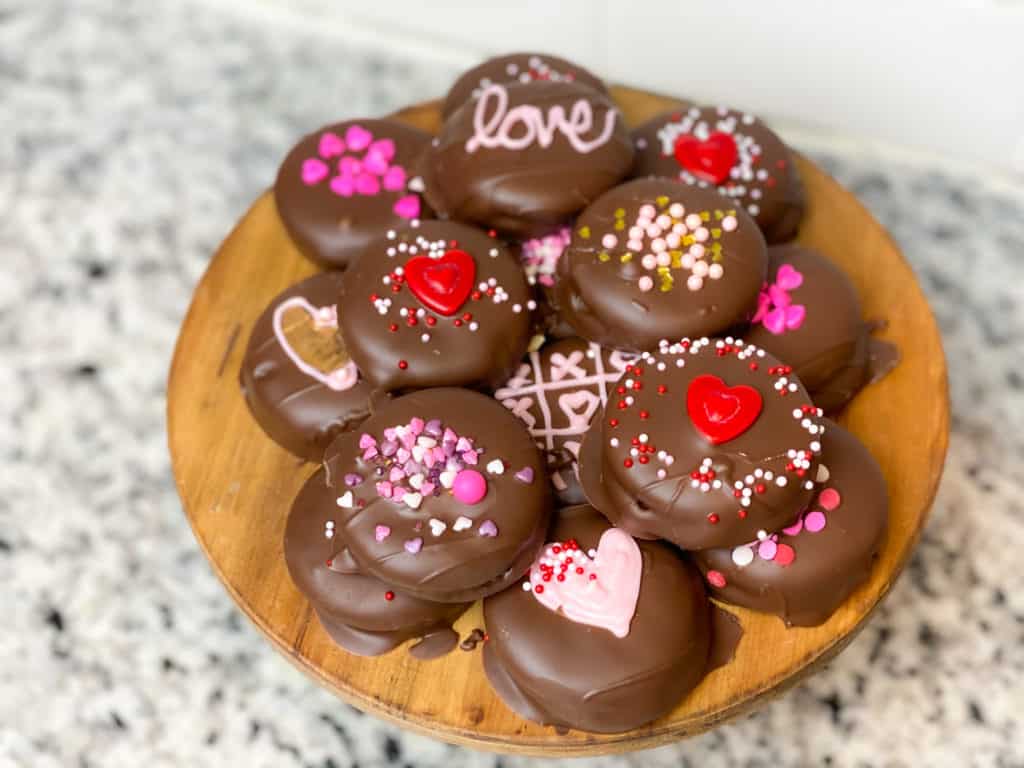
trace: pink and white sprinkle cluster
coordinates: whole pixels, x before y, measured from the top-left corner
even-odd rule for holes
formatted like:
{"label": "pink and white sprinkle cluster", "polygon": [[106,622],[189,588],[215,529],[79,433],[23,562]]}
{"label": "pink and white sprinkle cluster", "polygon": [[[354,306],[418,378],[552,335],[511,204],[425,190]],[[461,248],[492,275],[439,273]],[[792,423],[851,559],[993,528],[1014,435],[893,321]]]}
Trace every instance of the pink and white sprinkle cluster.
{"label": "pink and white sprinkle cluster", "polygon": [[555,232],[542,237],[529,239],[522,242],[521,247],[521,260],[529,284],[533,285],[538,283],[543,286],[550,287],[554,285],[556,268],[559,260],[571,239],[571,230],[567,227],[563,227]]}

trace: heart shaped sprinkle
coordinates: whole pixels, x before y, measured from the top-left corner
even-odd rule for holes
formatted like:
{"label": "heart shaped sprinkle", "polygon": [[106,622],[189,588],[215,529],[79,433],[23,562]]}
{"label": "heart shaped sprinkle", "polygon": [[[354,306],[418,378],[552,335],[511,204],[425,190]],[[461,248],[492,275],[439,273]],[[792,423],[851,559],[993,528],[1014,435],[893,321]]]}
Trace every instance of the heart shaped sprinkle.
{"label": "heart shaped sprinkle", "polygon": [[328,166],[320,160],[316,158],[308,158],[303,163],[301,169],[301,176],[302,182],[308,186],[314,185],[326,178],[329,172]]}
{"label": "heart shaped sprinkle", "polygon": [[494,459],[485,466],[488,473],[496,475],[502,475],[505,470],[505,464],[499,459]]}
{"label": "heart shaped sprinkle", "polygon": [[357,124],[353,124],[346,129],[345,141],[350,151],[360,151],[368,147],[371,143],[373,139],[372,133],[364,128]]}
{"label": "heart shaped sprinkle", "polygon": [[488,519],[482,522],[478,530],[479,535],[483,537],[496,537],[498,534],[498,528],[494,522]]}
{"label": "heart shaped sprinkle", "polygon": [[342,508],[351,509],[354,505],[354,499],[352,491],[347,491],[342,496],[337,499],[337,505]]}
{"label": "heart shaped sprinkle", "polygon": [[447,525],[442,521],[432,517],[429,521],[429,525],[433,536],[438,537],[447,529]]}
{"label": "heart shaped sprinkle", "polygon": [[465,516],[459,516],[452,526],[453,531],[460,532],[468,529],[472,527],[472,520]]}
{"label": "heart shaped sprinkle", "polygon": [[411,539],[404,542],[404,549],[411,554],[416,554],[421,550],[423,541],[422,538],[417,537],[412,539]]}
{"label": "heart shaped sprinkle", "polygon": [[419,195],[411,194],[400,198],[393,204],[393,212],[400,217],[406,219],[414,219],[419,217],[421,208]]}
{"label": "heart shaped sprinkle", "polygon": [[382,542],[390,536],[391,530],[389,526],[383,525],[376,525],[374,534],[376,542]]}
{"label": "heart shaped sprinkle", "polygon": [[328,131],[321,135],[318,145],[318,152],[320,156],[326,159],[342,155],[345,150],[345,144],[341,137],[332,132]]}
{"label": "heart shaped sprinkle", "polygon": [[534,471],[532,467],[526,466],[514,474],[515,478],[520,481],[527,484],[532,484],[534,477]]}

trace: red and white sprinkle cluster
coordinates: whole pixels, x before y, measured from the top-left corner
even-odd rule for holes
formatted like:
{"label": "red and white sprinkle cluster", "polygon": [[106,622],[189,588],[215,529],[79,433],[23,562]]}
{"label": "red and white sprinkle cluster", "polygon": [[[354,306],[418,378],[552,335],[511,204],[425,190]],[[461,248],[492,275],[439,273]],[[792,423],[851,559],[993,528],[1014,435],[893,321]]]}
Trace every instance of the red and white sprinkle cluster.
{"label": "red and white sprinkle cluster", "polygon": [[586,552],[580,549],[576,540],[571,538],[563,542],[548,544],[543,553],[536,561],[530,573],[530,579],[522,584],[523,590],[543,594],[545,589],[544,584],[553,581],[562,582],[573,578],[582,580],[595,581],[597,576],[593,569],[596,550],[592,549]]}
{"label": "red and white sprinkle cluster", "polygon": [[[754,138],[745,132],[743,126],[752,125],[756,120],[751,114],[737,112],[720,106],[716,110],[717,118],[713,121],[702,119],[700,109],[695,107],[664,125],[657,133],[663,156],[673,156],[676,142],[680,136],[691,135],[704,142],[714,132],[728,133],[733,139],[737,149],[737,159],[726,182],[716,187],[719,193],[741,202],[752,216],[756,216],[761,212],[760,203],[766,189],[774,188],[778,183],[773,171],[785,169],[786,160],[779,160],[776,169],[761,167],[763,149]],[[715,185],[696,177],[684,168],[680,168],[679,178],[687,183],[707,188]]]}
{"label": "red and white sprinkle cluster", "polygon": [[[543,59],[537,56],[530,56],[525,68],[514,62],[508,63],[505,68],[506,74],[522,84],[536,81],[571,82],[575,81],[575,75],[572,71],[562,72],[555,69]],[[483,89],[492,84],[491,78],[485,77],[480,79],[479,86],[472,91],[472,98],[478,98]]]}

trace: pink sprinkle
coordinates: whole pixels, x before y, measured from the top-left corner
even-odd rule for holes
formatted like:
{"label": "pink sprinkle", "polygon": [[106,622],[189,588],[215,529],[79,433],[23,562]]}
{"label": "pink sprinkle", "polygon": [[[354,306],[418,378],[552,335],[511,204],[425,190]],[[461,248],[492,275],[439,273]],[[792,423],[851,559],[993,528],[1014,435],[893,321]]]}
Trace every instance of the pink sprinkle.
{"label": "pink sprinkle", "polygon": [[771,539],[767,539],[759,544],[758,553],[761,558],[765,560],[773,560],[777,552],[777,543]]}
{"label": "pink sprinkle", "polygon": [[396,457],[397,461],[404,464],[404,463],[408,462],[411,457],[411,454],[409,450],[403,447],[398,449],[396,453]]}
{"label": "pink sprinkle", "polygon": [[405,474],[402,469],[394,465],[390,470],[388,479],[393,483],[396,483],[400,481],[405,478]]}
{"label": "pink sprinkle", "polygon": [[378,451],[376,447],[371,446],[364,451],[363,456],[363,460],[370,460],[378,455]]}
{"label": "pink sprinkle", "polygon": [[818,503],[827,511],[831,511],[837,508],[841,502],[840,494],[833,488],[826,488],[819,494]]}
{"label": "pink sprinkle", "polygon": [[474,470],[462,470],[455,477],[452,488],[453,494],[457,500],[468,505],[476,504],[482,500],[487,492],[487,482],[481,473]]}
{"label": "pink sprinkle", "polygon": [[334,177],[329,184],[331,190],[336,194],[343,197],[351,197],[355,192],[355,184],[353,176],[343,175]]}
{"label": "pink sprinkle", "polygon": [[465,463],[471,465],[476,465],[478,462],[478,456],[477,452],[473,451],[467,451],[462,454],[462,458]]}
{"label": "pink sprinkle", "polygon": [[383,433],[385,440],[392,441],[396,440],[396,432],[394,428],[388,426]]}
{"label": "pink sprinkle", "polygon": [[515,478],[527,484],[531,484],[534,479],[534,472],[532,467],[526,466],[514,474]]}
{"label": "pink sprinkle", "polygon": [[825,528],[827,520],[825,514],[818,510],[814,510],[806,515],[804,521],[807,530],[813,533],[819,532]]}
{"label": "pink sprinkle", "polygon": [[431,482],[427,481],[422,483],[420,490],[421,495],[425,497],[431,494],[435,489],[435,484]]}
{"label": "pink sprinkle", "polygon": [[379,496],[385,498],[389,498],[392,496],[393,488],[392,482],[384,481],[376,483],[376,490]]}
{"label": "pink sprinkle", "polygon": [[365,449],[372,446],[376,446],[377,442],[373,436],[367,433],[363,433],[360,438],[358,447],[361,449]]}
{"label": "pink sprinkle", "polygon": [[350,150],[355,151],[359,151],[364,149],[369,146],[373,139],[373,134],[358,124],[354,124],[348,127],[345,136],[345,140]]}
{"label": "pink sprinkle", "polygon": [[345,485],[349,487],[353,487],[357,486],[361,483],[363,479],[360,475],[353,473],[349,473],[344,476]]}
{"label": "pink sprinkle", "polygon": [[410,194],[399,198],[394,204],[392,208],[393,212],[401,218],[410,219],[416,219],[420,214],[420,200],[417,194]]}
{"label": "pink sprinkle", "polygon": [[782,529],[782,533],[790,536],[794,536],[800,533],[803,528],[803,518],[798,518],[795,523],[788,527]]}
{"label": "pink sprinkle", "polygon": [[390,166],[384,175],[382,182],[384,189],[390,191],[399,191],[404,188],[406,181],[406,175],[404,169],[400,166]]}
{"label": "pink sprinkle", "polygon": [[456,442],[458,438],[457,434],[450,428],[445,428],[443,436],[442,442]]}
{"label": "pink sprinkle", "polygon": [[377,195],[380,191],[380,181],[373,175],[365,172],[355,177],[355,186],[356,190],[360,195],[369,196]]}
{"label": "pink sprinkle", "polygon": [[385,138],[374,141],[370,146],[367,153],[371,153],[378,154],[386,160],[389,161],[395,157],[396,149],[393,139]]}
{"label": "pink sprinkle", "polygon": [[711,586],[718,588],[722,588],[726,586],[726,580],[723,574],[716,570],[711,570],[706,573],[707,580]]}
{"label": "pink sprinkle", "polygon": [[418,537],[408,540],[404,544],[404,549],[411,554],[416,554],[422,549],[422,538]]}
{"label": "pink sprinkle", "polygon": [[366,154],[363,161],[363,167],[370,173],[379,177],[384,175],[387,171],[389,167],[388,159],[383,156],[380,152],[371,148]]}
{"label": "pink sprinkle", "polygon": [[498,529],[496,525],[492,520],[488,519],[483,522],[479,527],[479,535],[485,537],[496,537],[498,534]]}
{"label": "pink sprinkle", "polygon": [[614,234],[608,233],[603,236],[602,241],[602,246],[607,249],[614,248],[617,244],[617,238]]}
{"label": "pink sprinkle", "polygon": [[471,450],[473,447],[472,443],[465,437],[458,438],[456,445],[456,451],[460,453]]}
{"label": "pink sprinkle", "polygon": [[401,502],[402,500],[408,492],[404,486],[398,485],[394,487],[392,493],[392,499],[397,502]]}
{"label": "pink sprinkle", "polygon": [[327,165],[317,158],[308,158],[303,163],[301,170],[301,177],[304,184],[308,186],[314,185],[326,178],[329,172]]}
{"label": "pink sprinkle", "polygon": [[341,155],[345,150],[345,145],[342,139],[337,134],[328,131],[321,135],[318,146],[318,153],[325,159]]}
{"label": "pink sprinkle", "polygon": [[361,162],[355,158],[350,156],[342,157],[338,164],[339,173],[342,176],[354,177],[362,173],[363,167]]}
{"label": "pink sprinkle", "polygon": [[390,536],[391,531],[390,527],[383,525],[377,525],[375,528],[375,540],[378,542],[382,542]]}
{"label": "pink sprinkle", "polygon": [[791,564],[795,559],[795,550],[787,544],[782,543],[778,545],[776,555],[775,553],[774,562],[781,567],[785,567]]}
{"label": "pink sprinkle", "polygon": [[423,433],[425,426],[424,420],[418,417],[413,417],[409,423],[409,430],[413,436],[418,436]]}

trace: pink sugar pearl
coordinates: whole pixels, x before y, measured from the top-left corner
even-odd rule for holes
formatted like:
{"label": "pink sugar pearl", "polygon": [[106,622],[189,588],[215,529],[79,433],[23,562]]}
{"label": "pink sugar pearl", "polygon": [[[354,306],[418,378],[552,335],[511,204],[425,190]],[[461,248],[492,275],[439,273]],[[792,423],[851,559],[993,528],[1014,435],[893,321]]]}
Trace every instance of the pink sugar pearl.
{"label": "pink sugar pearl", "polygon": [[464,469],[460,471],[455,477],[452,488],[455,498],[464,504],[472,505],[481,501],[487,493],[487,481],[481,473],[475,470]]}

